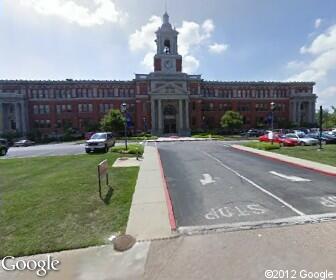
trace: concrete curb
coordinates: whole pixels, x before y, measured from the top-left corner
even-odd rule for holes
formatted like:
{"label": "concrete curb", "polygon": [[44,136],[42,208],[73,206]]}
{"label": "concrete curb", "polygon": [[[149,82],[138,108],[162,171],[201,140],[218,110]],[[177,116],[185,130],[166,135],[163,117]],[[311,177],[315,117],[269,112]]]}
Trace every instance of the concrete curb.
{"label": "concrete curb", "polygon": [[157,149],[158,159],[159,157],[160,169],[162,178],[164,185],[165,197],[166,199],[169,216],[170,226],[171,224],[171,228],[174,232],[176,229],[176,223],[174,215],[173,207],[168,189],[167,181],[166,180],[163,169],[162,163],[159,152]]}
{"label": "concrete curb", "polygon": [[279,154],[271,152],[259,150],[239,145],[232,145],[231,147],[240,151],[245,152],[251,153],[255,155],[282,162],[298,167],[307,169],[324,174],[325,175],[332,176],[336,176],[336,167],[303,159],[293,157]]}

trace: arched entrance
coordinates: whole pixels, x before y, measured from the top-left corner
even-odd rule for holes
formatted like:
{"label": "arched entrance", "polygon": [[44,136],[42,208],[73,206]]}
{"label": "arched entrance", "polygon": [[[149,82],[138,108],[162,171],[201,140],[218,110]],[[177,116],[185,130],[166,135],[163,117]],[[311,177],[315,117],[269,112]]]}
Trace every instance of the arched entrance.
{"label": "arched entrance", "polygon": [[164,122],[164,133],[167,134],[177,133],[176,124],[176,119],[177,111],[173,105],[166,105],[164,108],[163,112]]}

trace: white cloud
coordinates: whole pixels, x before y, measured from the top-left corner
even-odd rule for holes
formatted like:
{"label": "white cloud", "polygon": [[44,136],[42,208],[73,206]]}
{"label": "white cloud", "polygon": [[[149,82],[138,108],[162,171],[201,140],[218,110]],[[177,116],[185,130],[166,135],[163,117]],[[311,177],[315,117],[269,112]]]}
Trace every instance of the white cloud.
{"label": "white cloud", "polygon": [[[211,19],[206,19],[202,24],[192,21],[183,21],[181,26],[176,30],[179,32],[178,41],[178,51],[183,57],[183,72],[194,73],[199,68],[200,62],[195,56],[195,51],[204,45],[207,45],[209,40],[214,32],[215,26]],[[144,51],[145,55],[141,63],[143,65],[149,70],[153,70],[153,57],[156,51],[155,37],[155,33],[162,23],[161,17],[154,15],[150,17],[148,22],[142,26],[132,34],[129,36],[129,47],[131,51]]]}
{"label": "white cloud", "polygon": [[199,67],[200,63],[198,59],[193,56],[189,55],[185,55],[183,59],[183,68],[184,72],[190,73],[194,73]]}
{"label": "white cloud", "polygon": [[151,52],[156,50],[156,45],[154,41],[155,39],[155,33],[159,27],[162,23],[161,18],[157,16],[154,15],[150,17],[149,22],[144,25],[138,30],[137,30],[132,34],[130,35],[129,40],[129,47],[131,51],[135,51],[142,50],[151,51]]}
{"label": "white cloud", "polygon": [[330,27],[324,32],[316,37],[313,41],[310,46],[303,46],[300,50],[300,52],[304,54],[306,53],[315,54],[319,54],[329,50],[335,50],[336,48],[336,25],[333,25]]}
{"label": "white cloud", "polygon": [[211,37],[215,27],[212,20],[207,19],[201,25],[195,22],[191,21],[183,21],[181,27],[176,29],[179,33],[178,44],[179,42],[179,53],[184,56],[190,54],[191,49],[199,46],[204,43]]}
{"label": "white cloud", "polygon": [[321,91],[319,94],[320,97],[323,98],[335,97],[336,95],[336,85],[334,86],[330,86]]}
{"label": "white cloud", "polygon": [[316,36],[311,43],[301,48],[300,53],[306,56],[300,61],[291,62],[286,66],[298,66],[297,71],[287,80],[294,81],[314,81],[318,83],[316,89],[320,91],[316,92],[320,98],[318,103],[323,104],[328,106],[336,104],[335,80],[334,77],[336,69],[336,25],[332,25],[322,33]]}
{"label": "white cloud", "polygon": [[304,46],[299,50],[303,54],[307,54],[311,55],[308,62],[304,64],[306,65],[302,70],[288,79],[295,80],[310,80],[319,81],[324,78],[334,69],[336,69],[336,25],[333,25],[324,32],[316,37],[309,46]]}
{"label": "white cloud", "polygon": [[322,21],[322,19],[321,18],[317,18],[315,21],[314,25],[317,30],[321,25]]}
{"label": "white cloud", "polygon": [[93,0],[93,5],[94,9],[89,9],[91,7],[80,4],[79,5],[80,1],[76,0],[20,0],[20,4],[32,9],[36,12],[43,15],[48,16],[56,16],[65,20],[70,23],[75,23],[81,26],[88,27],[97,25],[101,25],[107,22],[123,24],[127,18],[127,14],[118,9],[113,1],[114,0]]}
{"label": "white cloud", "polygon": [[214,43],[210,45],[209,46],[209,52],[213,53],[218,54],[222,53],[227,50],[229,46],[226,44],[222,44]]}

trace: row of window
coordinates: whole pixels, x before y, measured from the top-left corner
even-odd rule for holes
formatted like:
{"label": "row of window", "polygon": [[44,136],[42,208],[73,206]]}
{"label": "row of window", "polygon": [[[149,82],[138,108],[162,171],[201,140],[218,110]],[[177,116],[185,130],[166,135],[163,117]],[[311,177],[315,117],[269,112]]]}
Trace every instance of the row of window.
{"label": "row of window", "polygon": [[51,128],[51,123],[49,119],[45,120],[35,120],[34,123],[34,127],[37,128]]}
{"label": "row of window", "polygon": [[[33,108],[33,113],[36,115],[45,115],[50,113],[50,105],[34,105]],[[59,104],[57,105],[56,106],[56,113],[58,114],[65,113],[69,113],[73,112],[73,105],[71,104]],[[78,112],[93,112],[93,104],[78,104]],[[109,104],[99,104],[99,112],[102,113],[106,113],[110,110],[114,108],[113,104],[107,103]],[[128,108],[129,113],[130,112],[134,112],[135,108],[135,104],[130,104]],[[143,107],[145,112],[147,110],[148,104],[144,103]]]}
{"label": "row of window", "polygon": [[29,95],[31,99],[60,99],[83,98],[98,98],[119,97],[135,97],[135,93],[133,88],[120,88],[112,89],[114,88],[93,90],[92,88],[78,88],[76,89],[35,89],[31,90]]}
{"label": "row of window", "polygon": [[288,92],[285,90],[275,90],[271,91],[267,89],[268,90],[254,90],[256,91],[248,90],[240,90],[236,91],[230,90],[221,90],[217,91],[213,90],[205,90],[202,92],[202,96],[207,97],[229,98],[284,98],[288,97]]}
{"label": "row of window", "polygon": [[[232,110],[232,104],[228,103],[222,103],[218,104],[217,109],[214,104],[215,103],[206,103],[202,104],[202,111],[225,111]],[[270,111],[270,104],[268,103],[259,103],[255,104],[255,111],[259,112],[259,111],[263,112],[268,111]],[[251,105],[248,103],[238,103],[237,107],[237,111],[242,112],[247,112],[251,111]],[[276,104],[275,111],[282,112],[286,111],[286,104],[279,103],[281,104]],[[192,105],[192,110],[196,110],[196,107],[194,102]]]}

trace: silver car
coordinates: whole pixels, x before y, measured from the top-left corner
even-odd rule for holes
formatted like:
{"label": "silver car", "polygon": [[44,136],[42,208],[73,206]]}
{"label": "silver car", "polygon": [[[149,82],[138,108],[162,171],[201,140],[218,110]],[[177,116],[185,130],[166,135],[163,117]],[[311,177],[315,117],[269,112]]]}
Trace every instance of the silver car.
{"label": "silver car", "polygon": [[92,135],[90,139],[86,141],[85,145],[85,149],[86,153],[88,153],[96,151],[101,151],[108,152],[109,148],[115,145],[115,138],[112,133],[108,132],[99,132],[101,133],[96,133]]}
{"label": "silver car", "polygon": [[316,145],[320,142],[316,139],[312,138],[308,136],[303,133],[298,134],[290,133],[291,134],[286,134],[286,137],[292,139],[294,139],[298,141],[299,145],[305,146],[306,145]]}

